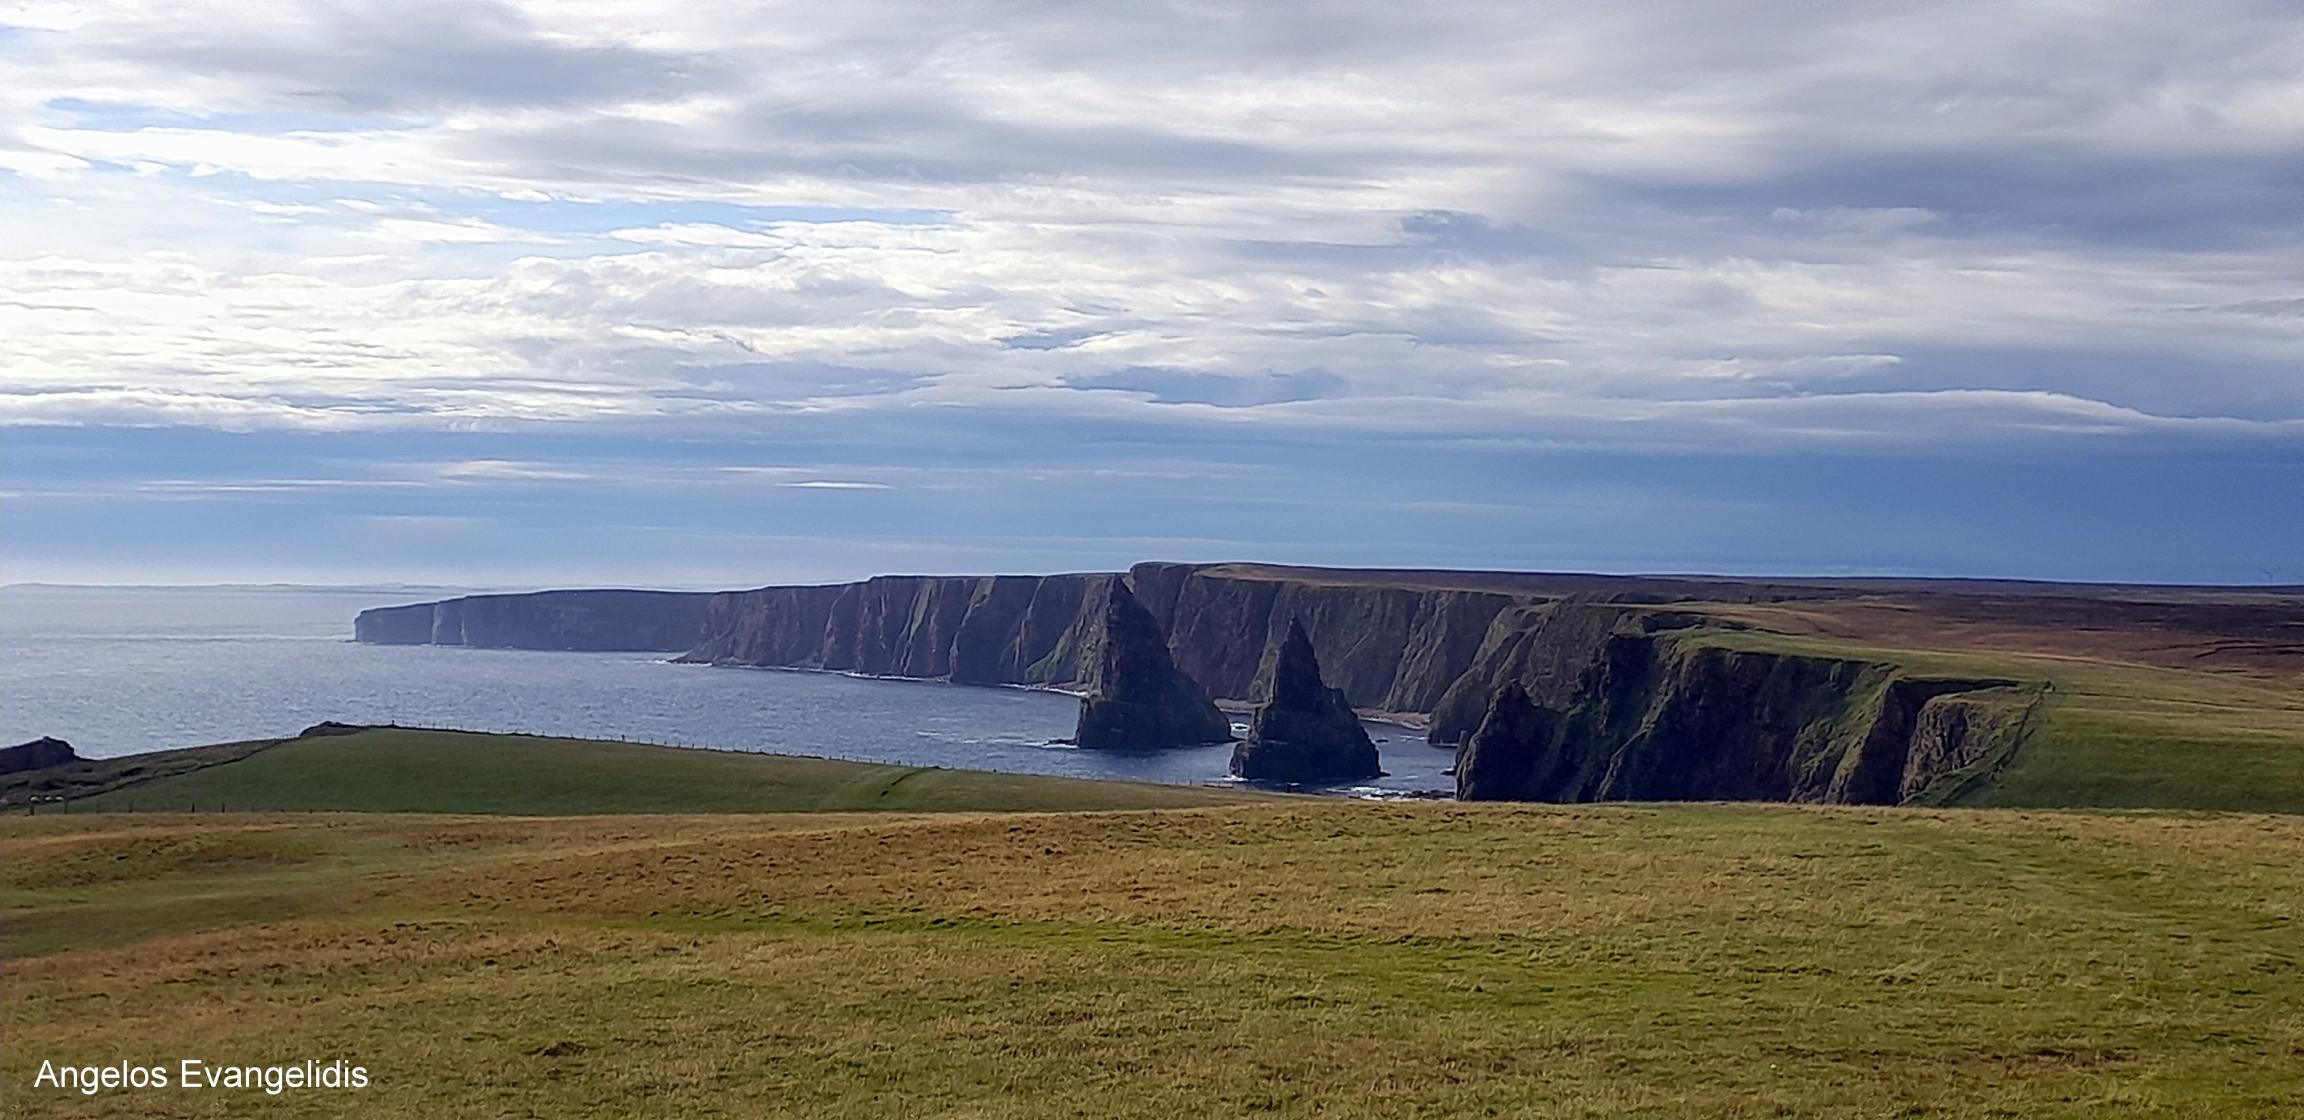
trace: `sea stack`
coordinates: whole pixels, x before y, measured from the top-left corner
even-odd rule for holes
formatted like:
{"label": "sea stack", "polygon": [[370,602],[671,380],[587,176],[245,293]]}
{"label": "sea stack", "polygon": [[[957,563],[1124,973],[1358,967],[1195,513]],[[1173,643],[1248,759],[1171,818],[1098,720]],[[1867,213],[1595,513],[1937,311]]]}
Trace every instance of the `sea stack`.
{"label": "sea stack", "polygon": [[1146,750],[1231,741],[1230,720],[1213,704],[1205,690],[1176,666],[1156,619],[1136,600],[1123,579],[1112,579],[1103,618],[1102,647],[1089,693],[1082,701],[1075,741],[1084,749]]}
{"label": "sea stack", "polygon": [[1548,770],[1558,723],[1555,713],[1537,704],[1519,682],[1506,683],[1493,697],[1482,721],[1458,751],[1456,769],[1458,801],[1515,801],[1548,800]]}
{"label": "sea stack", "polygon": [[79,761],[79,757],[67,741],[51,737],[42,737],[25,743],[0,749],[0,774],[14,773],[63,765]]}
{"label": "sea stack", "polygon": [[1249,736],[1234,749],[1230,772],[1248,779],[1306,784],[1331,784],[1380,776],[1379,754],[1341,690],[1325,685],[1315,653],[1299,619],[1291,621],[1289,633],[1277,653],[1270,676],[1270,698],[1255,710]]}

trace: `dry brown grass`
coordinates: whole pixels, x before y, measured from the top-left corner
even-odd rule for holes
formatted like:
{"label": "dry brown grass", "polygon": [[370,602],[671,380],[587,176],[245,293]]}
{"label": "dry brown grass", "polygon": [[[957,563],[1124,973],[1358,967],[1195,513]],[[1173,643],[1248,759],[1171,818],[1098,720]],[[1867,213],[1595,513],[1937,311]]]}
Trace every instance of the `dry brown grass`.
{"label": "dry brown grass", "polygon": [[1454,1116],[2285,1116],[2304,1086],[2304,819],[1685,806],[1564,809],[1428,805],[1291,804],[1248,808],[1079,815],[635,817],[530,820],[404,817],[10,820],[0,830],[7,895],[7,1047],[0,1078],[17,1108],[40,1057],[279,1061],[347,1056],[378,1072],[365,1095],[41,1095],[40,1115],[724,1116]]}

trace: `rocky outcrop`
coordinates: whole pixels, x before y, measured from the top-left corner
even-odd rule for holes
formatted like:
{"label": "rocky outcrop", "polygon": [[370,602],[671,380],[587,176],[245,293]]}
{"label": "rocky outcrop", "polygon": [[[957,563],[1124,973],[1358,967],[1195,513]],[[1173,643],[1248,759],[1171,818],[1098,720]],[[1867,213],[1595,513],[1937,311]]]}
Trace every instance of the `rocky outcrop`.
{"label": "rocky outcrop", "polygon": [[1574,685],[1563,690],[1541,674],[1502,683],[1458,755],[1459,796],[1468,800],[1749,800],[1889,804],[1919,800],[1978,768],[2004,761],[2039,692],[2014,682],[1920,677],[1886,663],[1733,646],[1702,636],[1652,632],[1629,620],[1600,639]]}
{"label": "rocky outcrop", "polygon": [[626,590],[564,590],[519,594],[476,595],[430,603],[366,610],[355,619],[355,639],[361,642],[552,650],[681,652],[693,648],[701,640],[709,593]]}
{"label": "rocky outcrop", "polygon": [[81,760],[69,743],[60,739],[45,736],[24,743],[0,749],[0,774],[16,773],[70,764]]}
{"label": "rocky outcrop", "polygon": [[1272,667],[1261,674],[1270,681],[1268,698],[1254,712],[1249,734],[1235,749],[1229,767],[1233,774],[1247,779],[1305,784],[1331,784],[1380,776],[1379,753],[1342,691],[1325,684],[1312,644],[1301,622],[1291,621],[1287,635],[1275,654]]}
{"label": "rocky outcrop", "polygon": [[1201,687],[1177,668],[1158,624],[1121,581],[1111,581],[1103,598],[1098,656],[1088,695],[1082,699],[1075,741],[1084,749],[1144,750],[1230,741],[1230,723]]}
{"label": "rocky outcrop", "polygon": [[1536,704],[1519,682],[1506,682],[1494,698],[1481,723],[1457,753],[1456,794],[1459,800],[1541,801],[1552,788],[1558,737],[1557,713]]}

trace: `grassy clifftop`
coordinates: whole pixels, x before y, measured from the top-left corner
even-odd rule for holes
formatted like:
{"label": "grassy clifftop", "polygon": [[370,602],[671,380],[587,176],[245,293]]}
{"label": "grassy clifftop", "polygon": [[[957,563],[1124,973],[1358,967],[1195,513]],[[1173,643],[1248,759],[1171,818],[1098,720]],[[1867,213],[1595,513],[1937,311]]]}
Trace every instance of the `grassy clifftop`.
{"label": "grassy clifftop", "polygon": [[1238,803],[1267,796],[1245,791],[913,767],[516,735],[378,728],[302,738],[222,753],[223,760],[76,799],[73,812],[301,811],[437,812],[533,815],[631,813],[1129,809]]}

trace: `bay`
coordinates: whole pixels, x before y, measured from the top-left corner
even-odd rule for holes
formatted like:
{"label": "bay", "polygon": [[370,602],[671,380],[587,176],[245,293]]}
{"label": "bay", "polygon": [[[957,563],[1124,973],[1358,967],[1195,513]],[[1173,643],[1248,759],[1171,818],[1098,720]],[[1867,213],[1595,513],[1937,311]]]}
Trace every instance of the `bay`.
{"label": "bay", "polygon": [[[1072,733],[1077,699],[1054,692],[799,672],[672,665],[664,654],[559,652],[364,645],[350,641],[351,621],[360,609],[441,596],[451,590],[276,587],[139,588],[19,585],[0,588],[0,745],[49,734],[69,740],[86,757],[107,757],[215,742],[286,736],[321,720],[447,727],[698,746],[889,763],[1188,784],[1226,783],[1230,748],[1216,745],[1143,754],[1083,751],[1051,743]],[[1451,756],[1401,728],[1370,724],[1389,776],[1327,792],[1373,797],[1452,787]]]}

